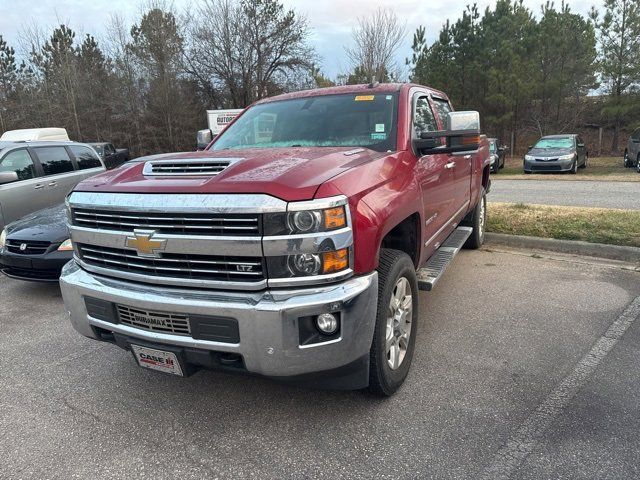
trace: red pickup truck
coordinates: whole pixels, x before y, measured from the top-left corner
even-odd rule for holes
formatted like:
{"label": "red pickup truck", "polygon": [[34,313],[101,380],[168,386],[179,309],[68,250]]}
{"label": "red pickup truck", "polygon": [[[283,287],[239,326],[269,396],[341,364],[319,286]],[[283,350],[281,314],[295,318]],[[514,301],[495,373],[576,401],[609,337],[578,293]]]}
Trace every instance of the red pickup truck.
{"label": "red pickup truck", "polygon": [[117,345],[131,352],[140,366],[177,375],[189,375],[202,367],[266,377],[324,388],[365,389],[389,396],[399,388],[409,371],[418,331],[418,289],[430,290],[461,246],[476,248],[483,243],[490,160],[488,141],[480,133],[478,112],[454,112],[444,93],[414,84],[371,84],[304,91],[262,100],[248,108],[203,151],[149,156],[80,183],[68,197],[69,225],[75,259],[66,266],[60,279],[63,297],[75,330],[88,337]]}

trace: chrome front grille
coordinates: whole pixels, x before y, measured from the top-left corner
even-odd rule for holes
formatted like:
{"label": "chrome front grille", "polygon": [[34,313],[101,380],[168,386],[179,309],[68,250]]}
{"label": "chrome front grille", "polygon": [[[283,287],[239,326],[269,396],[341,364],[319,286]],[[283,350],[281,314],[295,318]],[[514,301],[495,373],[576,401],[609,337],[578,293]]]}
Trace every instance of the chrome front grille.
{"label": "chrome front grille", "polygon": [[143,310],[121,305],[116,305],[117,310],[120,323],[128,325],[133,327],[150,331],[180,335],[191,335],[190,323],[187,315],[181,314],[167,313]]}
{"label": "chrome front grille", "polygon": [[145,164],[143,168],[143,174],[147,176],[208,176],[217,175],[228,167],[232,163],[238,159],[178,159],[174,160],[162,160],[150,161]]}
{"label": "chrome front grille", "polygon": [[260,216],[256,214],[219,214],[197,213],[174,213],[126,212],[81,208],[72,208],[72,219],[73,225],[95,229],[131,232],[135,229],[154,229],[157,233],[212,236],[255,236],[261,234],[261,227]]}
{"label": "chrome front grille", "polygon": [[28,255],[41,255],[47,252],[47,251],[51,245],[51,242],[45,241],[30,241],[13,240],[9,239],[6,243],[7,250],[12,253]]}
{"label": "chrome front grille", "polygon": [[163,253],[161,258],[140,257],[134,250],[112,248],[94,245],[76,244],[77,253],[81,261],[87,265],[119,272],[143,275],[148,278],[148,283],[153,283],[154,277],[161,278],[232,282],[257,282],[265,279],[262,257],[242,257]]}

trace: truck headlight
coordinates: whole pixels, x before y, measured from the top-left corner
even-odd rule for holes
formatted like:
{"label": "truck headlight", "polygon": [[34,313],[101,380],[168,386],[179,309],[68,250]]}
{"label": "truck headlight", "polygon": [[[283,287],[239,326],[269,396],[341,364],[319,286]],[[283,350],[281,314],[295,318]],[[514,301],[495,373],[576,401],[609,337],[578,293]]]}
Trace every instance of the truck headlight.
{"label": "truck headlight", "polygon": [[305,210],[265,214],[264,219],[264,235],[288,235],[325,232],[347,227],[346,211],[344,206],[330,208],[321,210]]}
{"label": "truck headlight", "polygon": [[6,241],[7,232],[4,228],[0,234],[0,249],[4,248]]}
{"label": "truck headlight", "polygon": [[349,268],[349,249],[345,248],[340,250],[317,253],[304,253],[286,256],[271,257],[267,257],[267,267],[270,279],[285,278],[307,277],[318,275],[326,275],[346,270]]}
{"label": "truck headlight", "polygon": [[558,160],[562,161],[573,160],[574,158],[574,154],[568,154],[570,155],[565,155],[558,157]]}

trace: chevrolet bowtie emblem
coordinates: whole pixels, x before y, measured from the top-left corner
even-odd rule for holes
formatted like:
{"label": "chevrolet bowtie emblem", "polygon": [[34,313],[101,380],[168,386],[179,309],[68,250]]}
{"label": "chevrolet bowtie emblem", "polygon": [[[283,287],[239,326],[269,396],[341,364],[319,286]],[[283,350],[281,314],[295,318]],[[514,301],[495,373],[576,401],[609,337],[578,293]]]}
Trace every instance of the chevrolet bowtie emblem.
{"label": "chevrolet bowtie emblem", "polygon": [[142,257],[159,258],[160,256],[159,252],[165,251],[167,240],[165,239],[153,240],[152,238],[156,232],[152,230],[140,230],[136,229],[133,233],[134,237],[126,237],[126,246],[136,250],[138,256]]}

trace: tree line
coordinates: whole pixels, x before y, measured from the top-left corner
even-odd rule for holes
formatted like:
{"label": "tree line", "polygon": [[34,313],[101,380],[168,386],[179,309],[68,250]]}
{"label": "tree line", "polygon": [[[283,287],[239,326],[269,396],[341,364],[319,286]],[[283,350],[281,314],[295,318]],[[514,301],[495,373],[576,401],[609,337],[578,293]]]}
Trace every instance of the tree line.
{"label": "tree line", "polygon": [[[409,61],[414,81],[442,89],[452,97],[458,109],[475,109],[482,113],[485,129],[505,142],[518,141],[518,134],[531,139],[541,135],[604,127],[611,130],[610,152],[619,152],[621,129],[640,125],[640,0],[605,0],[601,15],[593,8],[588,18],[576,13],[564,1],[558,6],[550,2],[543,4],[538,18],[521,1],[499,0],[481,14],[476,5],[468,6],[457,21],[443,26],[436,41],[428,46],[424,28],[420,27],[413,36],[413,56]],[[520,151],[525,145],[520,141]]]}
{"label": "tree line", "polygon": [[35,26],[20,33],[20,54],[0,36],[0,130],[46,126],[64,126],[77,141],[108,140],[130,148],[135,155],[194,148],[195,131],[205,126],[207,108],[242,108],[259,99],[289,91],[343,84],[409,80],[439,88],[449,94],[456,108],[480,110],[485,131],[507,143],[513,141],[520,149],[533,136],[602,127],[611,132],[611,151],[618,151],[622,133],[640,124],[640,0],[605,0],[601,15],[594,10],[586,17],[574,12],[564,2],[557,6],[547,1],[537,16],[518,0],[501,0],[481,13],[475,4],[467,7],[455,22],[446,21],[435,41],[429,44],[424,26],[413,33],[412,56],[404,65],[396,58],[407,37],[405,23],[390,10],[380,9],[357,20],[350,44],[344,47],[350,62],[348,71],[329,79],[318,66],[321,62],[310,41],[311,27],[306,18],[277,0],[201,0],[193,2],[188,12],[179,13],[162,0],[152,0],[144,4],[139,18],[130,25],[118,14],[111,15],[104,38],[98,39],[92,34],[79,35],[67,25],[60,25],[47,34]]}

